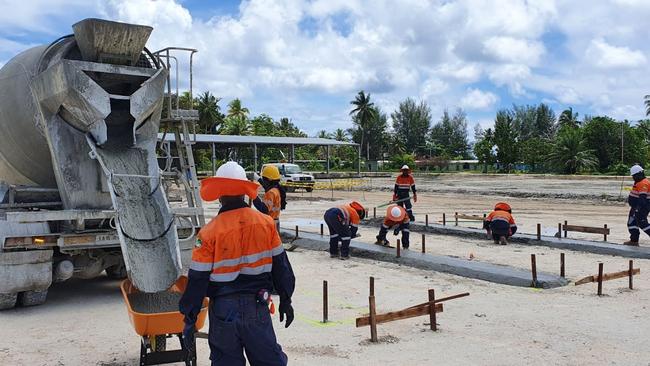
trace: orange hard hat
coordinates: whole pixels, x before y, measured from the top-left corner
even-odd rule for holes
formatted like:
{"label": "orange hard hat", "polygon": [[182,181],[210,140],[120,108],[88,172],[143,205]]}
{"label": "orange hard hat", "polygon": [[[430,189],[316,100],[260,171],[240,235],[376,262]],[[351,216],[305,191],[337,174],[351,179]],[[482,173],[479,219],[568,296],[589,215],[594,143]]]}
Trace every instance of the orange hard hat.
{"label": "orange hard hat", "polygon": [[232,161],[221,165],[217,171],[215,176],[204,179],[201,182],[200,192],[201,198],[205,201],[213,201],[218,199],[223,196],[241,196],[246,195],[253,199],[257,197],[258,184],[248,180],[244,169],[238,164]]}
{"label": "orange hard hat", "polygon": [[365,208],[360,203],[356,201],[352,201],[350,204],[350,208],[351,206],[359,215],[362,220],[365,216]]}
{"label": "orange hard hat", "polygon": [[407,214],[405,209],[404,208],[397,205],[393,205],[388,207],[386,213],[386,217],[390,220],[394,222],[399,222],[403,221],[406,215]]}
{"label": "orange hard hat", "polygon": [[499,210],[506,211],[510,212],[512,210],[510,205],[508,203],[502,202],[500,202],[495,205],[495,210]]}

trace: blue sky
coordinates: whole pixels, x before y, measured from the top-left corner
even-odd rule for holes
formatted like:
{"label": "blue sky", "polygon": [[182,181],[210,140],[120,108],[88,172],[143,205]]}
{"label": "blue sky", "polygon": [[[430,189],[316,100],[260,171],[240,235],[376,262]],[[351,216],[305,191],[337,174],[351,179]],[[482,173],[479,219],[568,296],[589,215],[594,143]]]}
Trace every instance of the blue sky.
{"label": "blue sky", "polygon": [[148,45],[153,50],[173,45],[197,47],[195,82],[197,92],[208,90],[223,98],[222,107],[238,96],[254,114],[266,113],[275,118],[288,117],[309,133],[350,127],[349,102],[360,89],[369,92],[374,102],[389,114],[407,97],[426,101],[431,107],[435,122],[445,109],[464,108],[468,115],[471,129],[475,124],[490,127],[497,109],[517,104],[549,103],[557,114],[570,105],[582,115],[606,114],[619,119],[637,120],[644,117],[643,96],[650,93],[650,77],[647,72],[650,33],[644,23],[650,18],[650,1],[634,0],[572,1],[556,0],[432,0],[372,1],[350,0],[253,0],[249,1],[161,0],[50,0],[14,1],[0,0],[0,64],[7,62],[14,54],[37,44],[48,43],[60,36],[71,32],[71,24],[88,16],[152,25],[155,29]]}

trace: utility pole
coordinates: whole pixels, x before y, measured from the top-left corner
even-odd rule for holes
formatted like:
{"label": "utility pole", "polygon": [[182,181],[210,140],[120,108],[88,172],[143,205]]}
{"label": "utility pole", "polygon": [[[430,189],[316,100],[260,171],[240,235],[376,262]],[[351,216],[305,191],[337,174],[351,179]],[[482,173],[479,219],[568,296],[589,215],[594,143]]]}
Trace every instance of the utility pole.
{"label": "utility pole", "polygon": [[621,164],[624,164],[624,122],[621,122]]}

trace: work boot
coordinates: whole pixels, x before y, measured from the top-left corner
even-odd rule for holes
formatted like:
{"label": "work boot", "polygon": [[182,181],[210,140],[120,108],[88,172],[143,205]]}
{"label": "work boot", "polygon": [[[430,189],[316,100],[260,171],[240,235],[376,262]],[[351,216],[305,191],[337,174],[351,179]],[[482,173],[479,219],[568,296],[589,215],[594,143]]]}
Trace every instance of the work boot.
{"label": "work boot", "polygon": [[499,240],[499,244],[503,245],[507,245],[508,244],[507,240],[505,236],[500,236]]}
{"label": "work boot", "polygon": [[330,254],[330,258],[336,258],[340,256],[337,254]]}
{"label": "work boot", "polygon": [[624,241],[623,245],[632,246],[639,246],[639,242],[637,241],[630,240],[625,242]]}
{"label": "work boot", "polygon": [[341,255],[340,258],[340,260],[349,260],[350,258],[349,254],[348,256],[345,256]]}

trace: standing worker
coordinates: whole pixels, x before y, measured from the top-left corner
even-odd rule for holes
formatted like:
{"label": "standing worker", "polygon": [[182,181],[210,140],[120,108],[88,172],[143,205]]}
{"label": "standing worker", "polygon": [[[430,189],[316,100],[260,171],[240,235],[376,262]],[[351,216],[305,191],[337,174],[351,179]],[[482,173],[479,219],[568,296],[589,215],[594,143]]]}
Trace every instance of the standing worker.
{"label": "standing worker", "polygon": [[280,224],[279,219],[281,211],[286,208],[286,190],[280,184],[281,176],[278,167],[274,165],[265,165],[261,173],[261,178],[258,180],[265,190],[265,193],[262,200],[257,196],[253,202],[253,203],[260,212],[266,213],[274,219],[276,226],[276,228],[279,232]]}
{"label": "standing worker", "polygon": [[407,214],[406,210],[402,207],[397,205],[393,205],[388,207],[385,219],[376,238],[377,240],[376,244],[385,245],[389,245],[389,242],[386,238],[388,230],[396,226],[394,230],[394,235],[398,235],[401,230],[402,234],[402,240],[401,238],[402,248],[407,249],[409,248],[410,225],[410,219]]}
{"label": "standing worker", "polygon": [[349,259],[349,248],[351,237],[357,237],[358,225],[365,216],[365,209],[359,202],[353,201],[351,203],[338,207],[328,209],[324,215],[324,220],[328,227],[330,235],[330,257],[335,258],[339,256],[339,250],[338,243],[341,242],[340,255],[340,260],[345,260]]}
{"label": "standing worker", "polygon": [[495,205],[494,210],[488,215],[484,221],[484,227],[487,231],[488,237],[491,236],[495,244],[507,245],[507,239],[514,235],[517,231],[517,227],[514,219],[512,215],[512,210],[509,204],[504,202],[500,202]]}
{"label": "standing worker", "polygon": [[201,183],[201,198],[206,201],[220,200],[221,208],[217,216],[201,229],[194,249],[188,275],[189,280],[179,305],[180,311],[185,317],[184,339],[192,340],[196,331],[194,326],[205,296],[210,297],[209,320],[209,342],[212,365],[242,366],[246,364],[244,352],[251,366],[262,365],[283,366],[287,364],[287,358],[276,339],[269,310],[270,290],[275,288],[280,298],[279,310],[281,323],[286,316],[285,329],[292,323],[294,316],[291,300],[295,285],[295,278],[289,261],[273,221],[269,216],[252,209],[244,202],[244,196],[256,197],[258,185],[247,180],[244,169],[235,162],[228,162],[219,167],[214,177],[204,179]]}
{"label": "standing worker", "polygon": [[417,194],[415,184],[415,182],[408,165],[403,165],[401,168],[401,174],[397,177],[394,188],[393,201],[400,201],[396,203],[402,207],[406,207],[406,211],[411,221],[416,221],[412,212],[412,204],[410,200],[410,192],[412,189],[414,202],[417,202]]}
{"label": "standing worker", "polygon": [[650,205],[648,201],[650,188],[650,181],[645,177],[644,170],[640,165],[635,165],[630,168],[630,173],[634,181],[634,185],[628,197],[628,203],[630,207],[628,218],[628,229],[630,233],[630,240],[623,243],[626,245],[635,246],[639,245],[640,230],[643,230],[646,234],[650,235],[650,225],[647,218],[650,209]]}

